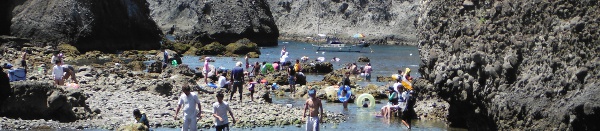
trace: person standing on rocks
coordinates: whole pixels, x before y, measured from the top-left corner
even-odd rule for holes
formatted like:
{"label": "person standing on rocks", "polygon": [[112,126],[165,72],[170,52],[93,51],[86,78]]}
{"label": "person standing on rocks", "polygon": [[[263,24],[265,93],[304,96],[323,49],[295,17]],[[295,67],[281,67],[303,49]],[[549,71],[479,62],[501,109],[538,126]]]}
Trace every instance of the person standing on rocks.
{"label": "person standing on rocks", "polygon": [[[183,95],[182,93],[179,97],[178,105],[174,119],[178,121],[178,114],[182,106],[183,106],[184,116],[184,121],[182,129],[182,131],[196,131],[197,129],[197,119],[195,118],[201,118],[201,110],[202,112],[200,101],[196,93],[192,92],[191,91],[190,87],[187,85],[183,85],[182,89]],[[199,113],[195,108],[198,107]]]}
{"label": "person standing on rocks", "polygon": [[61,65],[62,65],[62,61],[60,60],[55,60],[57,61],[53,61],[55,62],[55,66],[53,67],[52,74],[53,77],[56,85],[64,85],[64,81],[63,79],[64,73],[63,69]]}
{"label": "person standing on rocks", "polygon": [[26,74],[27,72],[27,62],[26,64],[27,56],[27,51],[24,47],[22,50],[23,54],[22,53],[20,64],[21,62],[21,67],[24,68]]}
{"label": "person standing on rocks", "polygon": [[280,66],[281,68],[279,69],[283,71],[287,65],[287,59],[289,56],[289,52],[285,52],[285,53],[280,59],[279,67]]}
{"label": "person standing on rocks", "polygon": [[292,68],[294,67],[290,68],[287,69],[288,73],[288,81],[290,88],[291,91],[290,91],[292,95],[295,94],[295,90],[296,78],[296,71]]}
{"label": "person standing on rocks", "polygon": [[371,76],[372,68],[370,63],[366,63],[368,64],[364,67],[365,78],[367,81],[368,82],[372,81],[371,80]]}
{"label": "person standing on rocks", "polygon": [[213,103],[213,116],[215,119],[214,124],[215,122],[216,130],[217,131],[229,131],[229,123],[227,115],[227,113],[229,113],[233,120],[234,125],[236,122],[236,120],[227,102],[224,102],[223,99],[224,95],[220,92],[216,94],[217,102]]}
{"label": "person standing on rocks", "polygon": [[209,71],[210,72],[213,70],[209,67],[209,63],[211,59],[210,57],[207,57],[203,59],[205,59],[205,60],[202,70],[204,72],[204,76],[205,84],[208,84]]}
{"label": "person standing on rocks", "polygon": [[255,87],[257,83],[255,82],[254,82],[252,78],[249,78],[248,89],[250,92],[251,101],[254,101],[254,97]]}
{"label": "person standing on rocks", "polygon": [[[308,94],[310,98],[306,100],[303,116],[302,120],[307,122],[306,123],[306,131],[319,131],[319,123],[323,116],[323,107],[320,99],[316,97],[316,90],[310,87],[309,88]],[[306,112],[308,108],[309,110],[309,117],[310,118],[306,119]]]}
{"label": "person standing on rocks", "polygon": [[244,72],[242,67],[242,62],[237,62],[236,65],[237,66],[232,69],[231,79],[229,79],[233,81],[232,93],[231,91],[229,100],[230,102],[232,98],[236,91],[239,91],[239,98],[241,103],[242,101],[242,97],[243,89],[242,89],[244,82]]}
{"label": "person standing on rocks", "polygon": [[165,49],[166,48],[161,48],[161,53],[163,53],[163,63],[162,68],[163,70],[167,67],[169,58],[168,53]]}
{"label": "person standing on rocks", "polygon": [[280,53],[280,57],[282,57],[286,52],[286,46],[283,46],[281,52]]}

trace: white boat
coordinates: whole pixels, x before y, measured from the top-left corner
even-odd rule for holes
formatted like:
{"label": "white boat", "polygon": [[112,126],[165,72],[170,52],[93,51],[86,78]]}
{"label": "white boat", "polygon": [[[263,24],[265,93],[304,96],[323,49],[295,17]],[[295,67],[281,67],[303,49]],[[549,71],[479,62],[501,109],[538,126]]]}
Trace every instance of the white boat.
{"label": "white boat", "polygon": [[334,37],[326,37],[327,40],[325,44],[319,44],[317,45],[313,44],[314,47],[317,47],[317,51],[339,52],[361,52],[365,47],[369,47],[369,44],[365,42],[361,42],[358,44],[346,44],[342,42],[338,39]]}

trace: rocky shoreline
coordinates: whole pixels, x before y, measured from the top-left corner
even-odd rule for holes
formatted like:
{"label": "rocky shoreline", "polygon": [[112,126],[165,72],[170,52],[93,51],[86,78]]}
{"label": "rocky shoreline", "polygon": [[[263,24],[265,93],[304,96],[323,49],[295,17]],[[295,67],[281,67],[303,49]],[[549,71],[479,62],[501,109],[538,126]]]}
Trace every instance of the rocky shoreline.
{"label": "rocky shoreline", "polygon": [[[107,62],[101,65],[95,64],[88,66],[75,66],[77,71],[76,75],[80,83],[78,89],[68,86],[53,86],[53,82],[47,74],[48,70],[41,67],[41,64],[49,64],[50,56],[44,48],[28,47],[33,53],[28,58],[28,80],[24,82],[11,82],[12,87],[31,87],[55,90],[63,92],[79,92],[84,98],[82,107],[74,106],[70,96],[64,96],[67,104],[59,108],[77,115],[76,119],[70,119],[66,121],[60,121],[55,117],[44,117],[25,119],[18,116],[6,117],[1,118],[0,129],[116,129],[121,126],[133,123],[132,109],[139,109],[148,115],[151,127],[180,127],[183,122],[173,120],[177,98],[181,92],[180,87],[184,84],[204,86],[204,84],[197,84],[194,79],[195,72],[184,64],[174,67],[170,66],[162,73],[145,73],[140,69],[135,69],[126,65],[115,65],[116,62]],[[243,102],[238,101],[237,95],[229,102],[239,122],[231,126],[241,128],[248,128],[266,126],[302,125],[301,118],[303,110],[299,107],[288,107],[287,105],[270,103],[270,97],[271,91],[267,91],[267,88],[260,88],[255,95],[255,101],[251,101],[246,94]],[[199,123],[199,128],[209,128],[213,126],[213,118],[208,115],[210,107],[215,100],[213,92],[218,91],[211,88],[197,88],[202,105],[202,109],[205,113]],[[95,54],[85,53],[91,57],[105,58],[111,61],[121,61],[126,57],[136,57],[133,55]],[[326,112],[325,123],[339,123],[345,121],[345,115],[331,112]],[[36,100],[44,102],[50,99],[48,95],[52,91],[37,91],[29,100]],[[15,61],[6,58],[17,58],[19,51],[9,48],[0,60],[2,63]],[[25,96],[15,91],[8,100],[17,100]],[[18,107],[6,102],[2,107],[2,112]],[[72,62],[77,61],[79,57],[67,57],[66,61]],[[42,109],[52,109],[55,107],[49,106]],[[29,89],[21,93],[35,91]],[[13,92],[18,89],[12,88]]]}
{"label": "rocky shoreline", "polygon": [[[70,53],[66,58],[67,63],[80,63],[82,59],[101,59],[106,63],[76,66],[76,75],[80,83],[77,89],[67,86],[54,87],[47,68],[40,65],[44,64],[49,65],[51,48],[25,47],[32,52],[28,58],[28,82],[12,82],[12,87],[41,87],[64,92],[68,105],[78,105],[72,103],[84,103],[77,106],[68,106],[63,109],[77,117],[68,121],[60,121],[56,118],[52,117],[28,119],[17,119],[20,117],[1,117],[2,124],[0,126],[3,129],[115,129],[128,126],[133,122],[132,109],[139,109],[147,114],[152,128],[161,127],[175,128],[181,126],[182,122],[173,120],[174,111],[176,107],[176,101],[182,84],[188,84],[196,87],[203,106],[203,111],[210,112],[209,107],[214,101],[214,96],[213,92],[222,91],[206,87],[203,82],[197,83],[195,79],[202,78],[195,71],[182,64],[176,67],[168,66],[165,70],[156,72],[155,66],[160,67],[160,65],[152,64],[147,68],[150,73],[142,71],[147,67],[141,62],[147,60],[160,60],[161,55],[155,56],[156,51],[126,51],[120,54],[106,54],[98,52],[89,52],[75,57]],[[255,101],[250,101],[247,91],[242,102],[238,101],[237,94],[230,103],[239,122],[232,127],[247,128],[267,126],[301,126],[300,117],[302,113],[301,107],[291,107],[287,105],[271,103],[273,95],[287,97],[290,90],[287,85],[286,72],[277,71],[256,79],[264,79],[281,85],[279,90],[269,91],[270,86],[260,85],[255,95]],[[329,102],[337,102],[337,89],[331,86],[342,79],[342,75],[347,69],[334,69],[330,62],[312,64],[303,64],[304,72],[329,72],[321,82],[298,82],[297,90],[294,96],[300,99],[307,98],[306,90],[309,85],[318,89],[318,97]],[[418,119],[431,119],[440,120],[444,115],[447,105],[438,103],[443,102],[423,96],[416,105]],[[362,87],[353,83],[355,93],[353,97],[363,93],[369,93],[379,99],[386,98],[386,90],[389,85],[369,85]],[[325,123],[337,123],[344,122],[347,117],[342,114],[331,112],[326,112]],[[12,48],[8,48],[0,61],[14,63],[20,59],[9,60],[5,58],[18,58],[19,50]],[[199,128],[212,128],[213,118],[205,114],[199,122]],[[84,102],[73,101],[72,97],[69,92],[76,92]],[[45,102],[51,91],[42,92],[38,95],[46,96],[38,99]],[[364,81],[362,77],[351,77],[352,82]],[[378,81],[390,81],[391,78],[379,76]],[[20,99],[19,94],[13,94],[9,99]],[[66,52],[76,52],[67,50],[68,46],[60,46]],[[0,109],[13,108],[9,105]],[[169,51],[172,56],[178,53]],[[129,63],[122,65],[117,63]],[[15,68],[20,66],[15,64]],[[127,62],[123,60],[132,60]]]}

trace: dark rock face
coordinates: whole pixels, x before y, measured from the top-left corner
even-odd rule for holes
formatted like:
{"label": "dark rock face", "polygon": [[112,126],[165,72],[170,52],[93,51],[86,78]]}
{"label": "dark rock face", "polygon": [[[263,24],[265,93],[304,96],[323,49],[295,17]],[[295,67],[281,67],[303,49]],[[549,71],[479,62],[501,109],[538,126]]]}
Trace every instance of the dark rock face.
{"label": "dark rock face", "polygon": [[10,84],[9,80],[10,81],[6,73],[5,73],[4,70],[0,71],[0,105],[2,104],[4,100],[10,96],[11,92],[11,88]]}
{"label": "dark rock face", "polygon": [[[6,6],[9,8],[2,8],[0,20],[0,34],[6,34],[6,25],[10,26],[9,34],[17,37],[30,38],[36,41],[53,43],[62,42],[70,43],[82,51],[98,50],[102,51],[113,52],[117,50],[146,49],[159,49],[160,31],[153,20],[149,16],[149,11],[146,1],[134,0],[105,0],[101,1],[89,0],[43,1],[24,1],[8,0],[2,2],[2,6]],[[9,10],[8,14],[2,10]],[[6,19],[10,19],[7,23]]]}
{"label": "dark rock face", "polygon": [[4,1],[0,1],[0,35],[10,35],[11,15],[12,15],[11,12],[12,9],[10,5],[12,5],[12,1],[6,0],[2,0]]}
{"label": "dark rock face", "polygon": [[279,35],[279,31],[273,19],[269,6],[265,0],[233,0],[211,1],[183,0],[172,0],[168,1],[160,0],[148,0],[152,18],[156,21],[159,27],[165,32],[169,32],[173,29],[174,35],[185,39],[199,41],[205,44],[217,41],[226,45],[243,38],[247,38],[260,46],[273,46],[277,45],[277,39]]}
{"label": "dark rock face", "polygon": [[448,1],[424,1],[417,24],[421,59],[423,63],[419,70],[428,82],[421,93],[438,96],[450,103],[448,120],[451,126],[468,128],[472,130],[598,130],[600,125],[591,122],[600,119],[600,109],[599,94],[600,62],[600,41],[597,39],[600,35],[598,27],[600,14],[598,1],[545,1],[523,0],[485,1],[473,0],[469,2],[452,0]]}
{"label": "dark rock face", "polygon": [[[73,90],[65,91],[48,83],[43,83],[28,81],[20,81],[18,82],[13,82],[12,94],[5,100],[0,108],[0,116],[5,116],[10,118],[33,119],[51,119],[63,122],[72,122],[78,119],[85,119],[83,118],[77,117],[73,109],[75,107],[81,107],[86,110],[81,111],[88,114],[92,114],[85,102],[87,97],[77,90]],[[88,115],[80,115],[84,117]]]}

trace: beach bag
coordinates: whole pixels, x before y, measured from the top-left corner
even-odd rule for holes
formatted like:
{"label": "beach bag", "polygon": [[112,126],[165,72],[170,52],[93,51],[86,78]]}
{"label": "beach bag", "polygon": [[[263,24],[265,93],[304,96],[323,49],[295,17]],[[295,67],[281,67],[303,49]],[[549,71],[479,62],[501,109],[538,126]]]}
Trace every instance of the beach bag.
{"label": "beach bag", "polygon": [[9,70],[9,80],[10,82],[17,81],[26,80],[26,74],[25,69],[15,69],[13,70]]}

